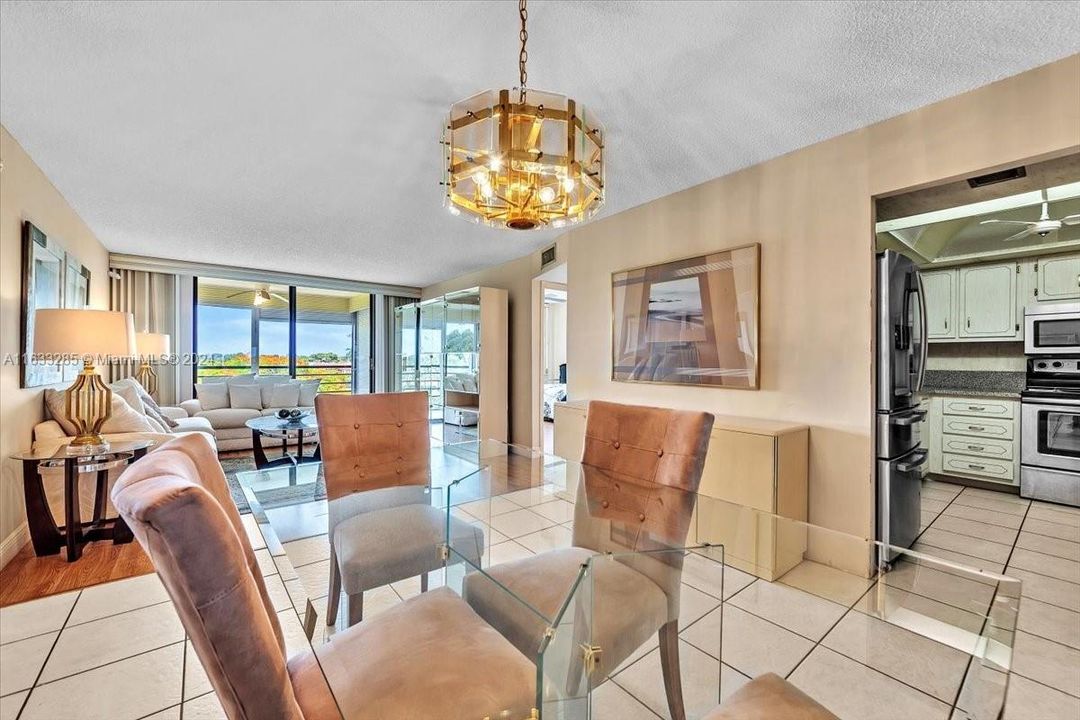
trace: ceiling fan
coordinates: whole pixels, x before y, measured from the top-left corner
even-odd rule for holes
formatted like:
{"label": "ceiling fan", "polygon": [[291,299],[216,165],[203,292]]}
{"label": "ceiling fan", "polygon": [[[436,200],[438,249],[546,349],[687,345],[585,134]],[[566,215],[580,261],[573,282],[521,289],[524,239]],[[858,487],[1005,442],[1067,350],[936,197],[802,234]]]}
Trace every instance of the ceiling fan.
{"label": "ceiling fan", "polygon": [[[270,292],[269,289],[264,287],[254,291],[253,306],[260,306],[270,302],[274,299],[276,299],[284,303],[288,304],[288,299],[279,294]],[[227,296],[229,298],[245,295],[248,291],[244,290]]]}
{"label": "ceiling fan", "polygon": [[991,219],[982,221],[980,225],[993,224],[1008,224],[1025,226],[1023,230],[1002,240],[1004,242],[1019,240],[1032,235],[1037,235],[1044,238],[1051,233],[1060,230],[1063,225],[1080,225],[1080,214],[1076,214],[1057,219],[1049,218],[1048,203],[1044,198],[1040,219],[1036,221],[1022,221]]}

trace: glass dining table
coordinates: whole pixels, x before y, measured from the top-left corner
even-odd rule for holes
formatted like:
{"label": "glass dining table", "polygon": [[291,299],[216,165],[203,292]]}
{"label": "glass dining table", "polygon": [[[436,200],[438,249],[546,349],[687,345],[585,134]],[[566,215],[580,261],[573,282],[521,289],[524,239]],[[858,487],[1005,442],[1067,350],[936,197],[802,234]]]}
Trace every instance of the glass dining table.
{"label": "glass dining table", "polygon": [[[814,566],[845,575],[844,592],[832,597],[833,577],[819,600],[845,618],[882,623],[918,636],[950,660],[949,686],[940,693],[944,717],[995,719],[1004,705],[1020,591],[1017,580],[901,548],[886,548],[878,543],[677,488],[641,482],[525,448],[485,441],[432,448],[429,478],[409,501],[439,508],[446,524],[430,550],[443,559],[442,567],[427,573],[426,588],[448,587],[533,662],[537,669],[534,695],[526,700],[534,718],[587,718],[600,707],[618,708],[629,697],[662,716],[670,713],[672,686],[680,692],[687,717],[702,717],[749,679],[766,671],[799,677],[753,646],[759,615],[786,611],[776,605]],[[385,499],[348,497],[328,500],[321,462],[244,472],[238,476],[277,572],[313,648],[330,641],[348,625],[347,612],[326,624],[332,541],[327,535],[331,514],[347,508],[385,507]],[[905,664],[888,632],[865,632],[846,652],[871,669]],[[365,593],[363,622],[421,593],[420,577],[405,577]],[[339,654],[319,662],[335,698],[351,676]],[[530,717],[529,713],[505,714],[492,707],[489,717]],[[878,572],[880,559],[895,556],[885,572]],[[724,613],[732,598],[741,595],[737,609]],[[749,588],[757,586],[760,597],[751,601]],[[796,683],[814,697],[810,684]],[[461,532],[462,523],[479,532]],[[792,606],[792,617],[806,609]],[[835,702],[823,691],[820,701]]]}

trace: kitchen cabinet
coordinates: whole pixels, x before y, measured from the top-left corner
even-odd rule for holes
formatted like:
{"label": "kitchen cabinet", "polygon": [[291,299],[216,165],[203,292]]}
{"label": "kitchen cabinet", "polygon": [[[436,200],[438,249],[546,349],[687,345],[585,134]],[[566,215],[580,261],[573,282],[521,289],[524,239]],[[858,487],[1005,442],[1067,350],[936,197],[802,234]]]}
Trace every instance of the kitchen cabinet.
{"label": "kitchen cabinet", "polygon": [[1037,300],[1041,302],[1050,302],[1080,299],[1080,254],[1041,257],[1036,266],[1037,282]]}
{"label": "kitchen cabinet", "polygon": [[1010,399],[937,395],[930,398],[927,425],[930,473],[952,475],[1013,485],[1018,483],[1020,457],[1019,446],[1020,440],[1018,402]]}
{"label": "kitchen cabinet", "polygon": [[927,318],[927,335],[928,339],[956,338],[956,270],[942,270],[922,273],[923,286],[926,294]]}
{"label": "kitchen cabinet", "polygon": [[959,317],[958,338],[990,338],[1006,340],[1017,340],[1020,330],[1020,324],[1017,320],[1016,281],[1019,266],[1014,262],[963,267],[958,270]]}

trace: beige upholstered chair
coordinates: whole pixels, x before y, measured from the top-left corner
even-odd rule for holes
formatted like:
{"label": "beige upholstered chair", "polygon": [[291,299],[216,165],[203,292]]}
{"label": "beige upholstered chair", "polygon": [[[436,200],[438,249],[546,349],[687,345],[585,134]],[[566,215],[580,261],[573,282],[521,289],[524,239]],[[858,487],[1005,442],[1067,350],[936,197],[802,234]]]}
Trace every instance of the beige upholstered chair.
{"label": "beige upholstered chair", "polygon": [[[428,397],[426,391],[338,396],[318,395],[315,404],[321,442],[320,448],[329,503],[328,526],[331,550],[330,582],[327,603],[327,624],[335,624],[342,586],[348,598],[348,620],[350,626],[362,620],[363,594],[366,590],[420,575],[422,592],[427,590],[427,573],[443,567],[443,560],[436,548],[447,531],[445,512],[431,505],[429,492],[430,474],[430,442],[428,420]],[[453,517],[450,527],[455,547],[478,563],[484,548],[483,531]]]}
{"label": "beige upholstered chair", "polygon": [[[681,548],[685,543],[714,418],[706,413],[590,402],[571,547],[489,567],[488,574],[549,617],[553,617],[583,562],[598,553],[662,547]],[[679,552],[593,563],[591,642],[601,648],[600,664],[591,676],[604,678],[659,630],[661,662],[671,717],[677,720],[685,718],[679,668],[678,635],[682,558]],[[541,619],[508,602],[504,592],[478,572],[466,576],[463,596],[476,611],[528,657],[535,658],[544,629]]]}
{"label": "beige upholstered chair", "polygon": [[717,708],[705,716],[705,720],[839,720],[835,715],[787,681],[772,673],[766,673],[742,686]]}
{"label": "beige upholstered chair", "polygon": [[535,667],[446,587],[412,598],[368,621],[335,635],[328,643],[286,659],[282,633],[237,510],[229,498],[226,480],[209,440],[198,433],[172,440],[125,470],[113,488],[112,501],[150,557],[167,590],[224,709],[230,720],[384,720],[388,718],[434,718],[527,717],[535,702]]}

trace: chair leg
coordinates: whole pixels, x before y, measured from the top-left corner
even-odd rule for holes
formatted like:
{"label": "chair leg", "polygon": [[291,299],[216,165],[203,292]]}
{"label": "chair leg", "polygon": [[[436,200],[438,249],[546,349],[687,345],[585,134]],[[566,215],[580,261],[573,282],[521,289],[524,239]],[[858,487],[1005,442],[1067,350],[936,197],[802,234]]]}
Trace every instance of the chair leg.
{"label": "chair leg", "polygon": [[331,562],[327,603],[326,622],[327,626],[333,626],[336,622],[338,610],[340,602],[341,584],[340,570],[337,565],[336,561],[332,555]]}
{"label": "chair leg", "polygon": [[420,574],[420,583],[421,593],[428,592],[428,574],[429,573],[425,572]]}
{"label": "chair leg", "polygon": [[363,614],[363,592],[348,595],[348,624],[350,627],[361,622]]}
{"label": "chair leg", "polygon": [[669,707],[669,714],[673,720],[686,720],[681,681],[679,654],[678,619],[668,622],[659,629],[659,644],[662,673]]}

